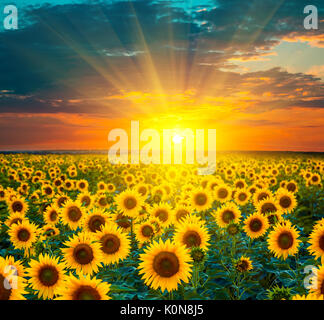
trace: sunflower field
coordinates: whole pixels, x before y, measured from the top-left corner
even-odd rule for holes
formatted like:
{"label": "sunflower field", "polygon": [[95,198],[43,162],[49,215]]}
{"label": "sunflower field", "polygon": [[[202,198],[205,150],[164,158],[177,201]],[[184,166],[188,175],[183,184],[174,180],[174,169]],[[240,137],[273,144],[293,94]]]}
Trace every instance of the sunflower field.
{"label": "sunflower field", "polygon": [[44,300],[49,299],[72,300],[128,300],[137,299],[160,300],[189,300],[193,299],[224,300],[288,300],[323,299],[324,289],[324,192],[323,187],[324,157],[314,154],[228,153],[218,155],[215,175],[198,175],[197,167],[186,165],[111,165],[105,155],[51,154],[0,154],[0,300]]}

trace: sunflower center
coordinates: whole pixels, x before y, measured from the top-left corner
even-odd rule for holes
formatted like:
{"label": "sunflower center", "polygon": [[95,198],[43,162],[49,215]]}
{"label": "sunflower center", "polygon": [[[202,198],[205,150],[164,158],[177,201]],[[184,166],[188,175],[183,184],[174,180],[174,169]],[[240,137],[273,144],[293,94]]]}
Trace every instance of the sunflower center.
{"label": "sunflower center", "polygon": [[45,286],[50,287],[57,283],[59,276],[57,269],[53,266],[51,266],[47,265],[42,267],[39,272],[38,277],[41,283]]}
{"label": "sunflower center", "polygon": [[85,187],[85,183],[81,182],[83,183],[80,183],[79,187],[82,189],[86,188]]}
{"label": "sunflower center", "polygon": [[49,238],[50,237],[55,235],[55,230],[51,228],[48,228],[45,232],[45,236],[46,234]]}
{"label": "sunflower center", "polygon": [[222,215],[222,220],[226,223],[230,223],[230,221],[232,221],[235,217],[234,213],[233,212],[229,210],[225,210]]}
{"label": "sunflower center", "polygon": [[183,218],[190,213],[186,210],[182,209],[181,209],[177,211],[176,216],[176,217],[178,221]]}
{"label": "sunflower center", "polygon": [[26,229],[23,229],[19,230],[19,231],[17,236],[20,241],[25,242],[29,240],[30,236],[30,232]]}
{"label": "sunflower center", "polygon": [[273,203],[267,202],[263,204],[261,208],[261,212],[264,214],[276,212],[277,210],[276,206]]}
{"label": "sunflower center", "polygon": [[73,206],[69,208],[68,212],[68,216],[70,220],[74,222],[78,221],[81,217],[82,215],[81,211],[78,207],[74,206]]}
{"label": "sunflower center", "polygon": [[4,191],[2,189],[0,192],[0,196],[2,199],[5,195]]}
{"label": "sunflower center", "polygon": [[324,235],[322,235],[319,240],[319,247],[322,248],[320,249],[324,251]]}
{"label": "sunflower center", "polygon": [[247,270],[249,265],[248,266],[248,262],[244,260],[243,260],[238,264],[237,269],[242,272],[243,272]]}
{"label": "sunflower center", "polygon": [[108,254],[112,254],[118,251],[120,247],[120,240],[116,235],[112,234],[105,234],[101,239],[101,247],[102,251]]}
{"label": "sunflower center", "polygon": [[177,257],[174,253],[165,251],[162,251],[155,256],[153,262],[153,268],[154,270],[159,276],[164,277],[171,277],[177,273],[179,271],[180,267],[179,261]]}
{"label": "sunflower center", "polygon": [[56,221],[57,217],[57,212],[56,211],[52,211],[50,214],[50,220],[52,221]]}
{"label": "sunflower center", "polygon": [[287,188],[288,191],[294,192],[296,189],[296,185],[293,183],[288,183]]}
{"label": "sunflower center", "polygon": [[93,232],[99,231],[101,227],[101,226],[105,224],[105,220],[102,216],[98,215],[95,215],[90,218],[89,223],[88,225],[90,230]]}
{"label": "sunflower center", "polygon": [[159,218],[159,220],[161,220],[163,222],[167,221],[168,217],[168,213],[167,211],[163,209],[158,209],[155,215],[155,216]]}
{"label": "sunflower center", "polygon": [[240,181],[240,183],[239,181],[236,185],[237,188],[244,188],[244,183]]}
{"label": "sunflower center", "polygon": [[22,220],[21,218],[16,218],[12,220],[10,224],[10,226],[14,224],[16,224],[23,221]]}
{"label": "sunflower center", "polygon": [[199,247],[201,243],[201,238],[197,231],[187,231],[184,236],[183,239],[183,241],[188,248],[193,247]]}
{"label": "sunflower center", "polygon": [[52,194],[52,189],[50,187],[46,187],[45,189],[45,193],[48,195]]}
{"label": "sunflower center", "polygon": [[253,232],[257,232],[261,230],[262,226],[262,222],[258,219],[252,219],[250,223],[250,228]]}
{"label": "sunflower center", "polygon": [[74,292],[73,296],[73,300],[100,300],[101,298],[101,297],[98,291],[94,288],[90,286],[86,285],[82,285]]}
{"label": "sunflower center", "polygon": [[228,196],[228,192],[227,189],[223,188],[222,188],[218,190],[218,197],[221,199],[223,199],[227,197]]}
{"label": "sunflower center", "polygon": [[124,201],[124,205],[126,209],[131,210],[135,208],[137,204],[137,202],[135,198],[133,197],[127,197]]}
{"label": "sunflower center", "polygon": [[197,205],[198,204],[200,206],[202,206],[206,204],[207,202],[207,198],[206,194],[202,193],[198,193],[195,197],[195,201]]}
{"label": "sunflower center", "polygon": [[12,210],[15,212],[21,212],[23,208],[23,206],[21,202],[19,201],[14,201],[12,205]]}
{"label": "sunflower center", "polygon": [[66,197],[60,197],[57,202],[58,206],[61,208],[62,207],[64,203],[67,199]]}
{"label": "sunflower center", "polygon": [[161,200],[161,194],[157,193],[155,195],[154,193],[153,200],[155,202],[160,202]]}
{"label": "sunflower center", "polygon": [[290,206],[292,202],[290,198],[291,197],[286,196],[282,196],[284,197],[281,197],[279,202],[281,207],[285,209],[290,207]]}
{"label": "sunflower center", "polygon": [[83,196],[81,202],[82,202],[85,207],[86,205],[86,207],[90,205],[91,199],[90,201],[90,197],[86,196]]}
{"label": "sunflower center", "polygon": [[148,226],[145,226],[142,228],[142,232],[143,236],[147,237],[151,237],[152,236],[154,231],[152,227],[147,225]]}
{"label": "sunflower center", "polygon": [[290,248],[291,247],[292,247],[294,240],[292,234],[289,232],[284,232],[279,236],[278,240],[278,244],[281,249],[285,249],[285,250]]}
{"label": "sunflower center", "polygon": [[73,253],[73,255],[75,259],[78,263],[82,265],[89,264],[94,258],[92,248],[87,244],[79,244],[74,248]]}
{"label": "sunflower center", "polygon": [[105,197],[101,197],[99,200],[99,204],[102,206],[106,206],[107,205],[107,201]]}
{"label": "sunflower center", "polygon": [[264,192],[261,192],[258,196],[258,198],[257,198],[259,202],[267,198],[268,196],[268,194]]}
{"label": "sunflower center", "polygon": [[5,278],[1,273],[0,275],[0,300],[9,300],[10,298],[12,289],[11,288],[9,289],[5,288],[5,282],[6,284]]}
{"label": "sunflower center", "polygon": [[313,182],[317,182],[318,181],[318,177],[317,176],[313,176],[312,179]]}
{"label": "sunflower center", "polygon": [[247,197],[248,196],[244,193],[240,193],[238,197],[240,201],[245,201]]}
{"label": "sunflower center", "polygon": [[146,189],[145,187],[140,187],[138,190],[138,191],[143,197],[145,195],[147,190]]}
{"label": "sunflower center", "polygon": [[131,224],[127,217],[120,215],[118,215],[117,218],[117,222],[118,226],[119,226],[126,229],[130,227],[131,225]]}

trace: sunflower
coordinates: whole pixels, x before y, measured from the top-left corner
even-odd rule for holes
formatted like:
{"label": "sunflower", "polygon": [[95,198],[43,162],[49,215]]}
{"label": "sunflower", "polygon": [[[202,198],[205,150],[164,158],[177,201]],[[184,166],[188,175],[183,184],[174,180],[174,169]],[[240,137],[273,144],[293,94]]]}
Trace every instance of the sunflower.
{"label": "sunflower", "polygon": [[298,251],[298,246],[301,241],[297,239],[299,236],[299,232],[292,226],[290,221],[281,221],[276,224],[274,228],[270,233],[267,240],[269,250],[274,253],[277,258],[282,257],[285,261],[289,255],[295,255]]}
{"label": "sunflower", "polygon": [[106,213],[103,210],[99,209],[94,209],[92,212],[87,215],[86,216],[83,222],[83,229],[87,232],[96,233],[94,232],[100,231],[101,227],[105,225],[110,219]]}
{"label": "sunflower", "polygon": [[64,243],[68,248],[62,249],[64,260],[69,268],[75,269],[77,273],[91,274],[98,271],[98,267],[102,261],[102,253],[100,249],[100,245],[91,234],[83,232],[75,235],[68,241]]}
{"label": "sunflower", "polygon": [[135,179],[135,178],[133,174],[128,174],[124,177],[124,181],[126,185],[131,186],[133,183],[134,185]]}
{"label": "sunflower", "polygon": [[100,244],[99,246],[103,256],[102,260],[104,264],[109,264],[116,263],[122,260],[126,259],[130,251],[130,240],[128,236],[123,233],[121,229],[117,228],[117,226],[113,224],[106,224],[93,236],[98,240]]}
{"label": "sunflower", "polygon": [[43,236],[45,236],[45,238],[50,238],[54,236],[56,236],[60,233],[59,229],[52,225],[53,224],[49,224],[44,226],[43,225],[42,230]]}
{"label": "sunflower", "polygon": [[31,260],[30,267],[27,271],[27,275],[31,278],[28,281],[34,290],[38,291],[38,298],[48,299],[52,299],[56,293],[57,288],[62,285],[65,277],[64,271],[65,265],[59,262],[59,258],[55,257],[51,257],[47,254],[41,254],[38,256],[38,260]]}
{"label": "sunflower", "polygon": [[190,197],[190,201],[192,208],[197,210],[198,212],[203,211],[204,211],[210,208],[212,203],[212,198],[210,194],[207,190],[200,188],[193,190]]}
{"label": "sunflower", "polygon": [[81,204],[77,199],[76,201],[68,200],[69,201],[65,202],[64,206],[61,210],[61,219],[63,223],[67,225],[73,230],[75,230],[82,225],[83,220],[85,216],[84,208],[83,208]]}
{"label": "sunflower", "polygon": [[243,179],[239,179],[234,182],[234,187],[240,189],[245,189],[247,187],[246,183]]}
{"label": "sunflower", "polygon": [[152,202],[158,203],[162,201],[165,201],[167,197],[167,194],[165,188],[161,187],[156,187],[152,188],[151,193],[151,199],[154,201]]}
{"label": "sunflower", "polygon": [[67,195],[63,194],[58,194],[54,197],[53,201],[55,205],[59,208],[62,208],[65,202],[69,199]]}
{"label": "sunflower", "polygon": [[55,194],[53,187],[47,184],[43,186],[42,189],[42,195],[43,195],[49,198],[53,198]]}
{"label": "sunflower", "polygon": [[308,248],[309,252],[317,258],[321,258],[322,260],[322,264],[324,264],[324,225],[318,225],[320,226],[314,228],[310,236],[309,243],[310,243],[310,247]]}
{"label": "sunflower", "polygon": [[107,192],[112,193],[116,191],[116,188],[114,184],[112,183],[108,183],[107,186]]}
{"label": "sunflower", "polygon": [[251,195],[247,189],[243,189],[237,189],[234,198],[235,202],[239,205],[243,206],[247,204],[248,203],[251,196]]}
{"label": "sunflower", "polygon": [[280,188],[277,192],[276,197],[278,201],[278,203],[284,213],[287,213],[291,211],[296,208],[297,204],[297,202],[294,193],[290,192],[287,190],[283,188]]}
{"label": "sunflower", "polygon": [[293,296],[292,299],[293,300],[323,300],[324,298],[324,296],[322,295],[318,295],[315,293],[310,293],[306,295],[298,295],[298,294]]}
{"label": "sunflower", "polygon": [[240,272],[245,272],[249,271],[253,269],[252,262],[249,257],[241,256],[240,259],[236,260],[234,264],[235,269]]}
{"label": "sunflower", "polygon": [[57,293],[59,296],[56,300],[107,300],[112,299],[107,295],[111,285],[108,283],[98,279],[96,277],[90,278],[90,275],[80,275],[79,279],[73,276],[74,275],[69,275],[62,285],[58,288]]}
{"label": "sunflower", "polygon": [[149,210],[150,215],[152,218],[156,218],[159,222],[161,226],[166,227],[173,223],[174,215],[173,211],[171,207],[168,203],[159,203],[161,204],[156,204],[151,208]]}
{"label": "sunflower", "polygon": [[275,198],[266,198],[266,199],[259,201],[257,205],[256,206],[257,212],[264,215],[276,213],[281,211],[281,207],[280,206]]}
{"label": "sunflower", "polygon": [[322,297],[323,299],[324,295],[324,267],[323,265],[316,269],[316,272],[313,272],[314,276],[310,279],[311,283],[314,284],[310,290],[310,293],[313,294],[319,298]]}
{"label": "sunflower", "polygon": [[159,242],[155,241],[148,248],[144,250],[144,253],[140,255],[139,273],[146,284],[156,290],[159,288],[164,292],[164,290],[171,291],[176,290],[181,281],[188,283],[191,273],[191,265],[192,259],[189,250],[184,246],[172,243],[169,239],[164,242],[160,240]]}
{"label": "sunflower", "polygon": [[109,198],[106,194],[102,192],[98,192],[95,201],[95,206],[97,206],[102,209],[108,208],[110,207]]}
{"label": "sunflower", "polygon": [[268,198],[273,198],[273,196],[271,191],[265,188],[261,188],[261,189],[256,190],[253,196],[253,202],[255,206],[257,206],[259,202]]}
{"label": "sunflower", "polygon": [[232,191],[230,187],[224,184],[220,184],[214,188],[214,195],[216,200],[221,202],[224,203],[231,199],[232,193]]}
{"label": "sunflower", "polygon": [[87,191],[88,189],[88,187],[89,185],[87,180],[82,179],[82,180],[77,181],[76,188],[81,192]]}
{"label": "sunflower", "polygon": [[186,246],[186,248],[197,247],[206,250],[209,244],[208,242],[210,238],[207,230],[205,226],[199,223],[189,223],[188,224],[186,220],[184,223],[180,223],[177,228],[174,235],[173,241],[177,244]]}
{"label": "sunflower", "polygon": [[25,216],[25,215],[18,213],[11,213],[8,217],[5,222],[5,225],[9,227],[9,228],[14,224],[20,223],[24,221],[26,219]]}
{"label": "sunflower", "polygon": [[139,184],[135,187],[135,189],[141,196],[145,198],[147,195],[149,191],[148,185],[143,183]]}
{"label": "sunflower", "polygon": [[68,179],[64,181],[64,188],[69,191],[73,189],[74,188],[74,184],[72,180]]}
{"label": "sunflower", "polygon": [[86,192],[82,192],[77,196],[77,200],[85,207],[88,209],[90,209],[92,206],[94,202],[93,197],[90,193]]}
{"label": "sunflower", "polygon": [[282,213],[281,211],[278,211],[276,212],[271,213],[270,211],[267,215],[266,213],[266,215],[269,225],[272,226],[276,225],[276,223],[281,221],[283,220]]}
{"label": "sunflower", "polygon": [[319,174],[315,173],[313,173],[308,181],[311,183],[309,184],[315,185],[319,185],[321,182],[321,178]]}
{"label": "sunflower", "polygon": [[178,170],[177,172],[176,168],[170,168],[166,173],[166,179],[169,181],[175,181],[177,179],[178,175]]}
{"label": "sunflower", "polygon": [[125,233],[129,233],[130,229],[131,231],[132,222],[131,218],[122,214],[123,213],[119,213],[115,215],[115,219],[114,220],[117,226]]}
{"label": "sunflower", "polygon": [[31,248],[34,243],[35,243],[38,232],[36,225],[26,220],[22,221],[15,224],[12,224],[8,232],[10,239],[13,244],[15,248],[27,250]]}
{"label": "sunflower", "polygon": [[239,209],[236,205],[232,203],[227,203],[229,204],[225,204],[216,211],[215,215],[216,221],[219,227],[224,228],[225,228],[231,223],[238,223],[241,217],[241,213]]}
{"label": "sunflower", "polygon": [[155,234],[155,227],[152,223],[148,222],[144,222],[136,226],[135,231],[136,238],[140,244],[143,244],[147,242],[151,241]]}
{"label": "sunflower", "polygon": [[298,192],[298,185],[296,181],[292,180],[288,182],[287,183],[285,186],[286,189],[291,192],[294,193]]}
{"label": "sunflower", "polygon": [[27,212],[28,208],[28,205],[24,199],[20,197],[16,197],[11,201],[10,201],[8,205],[10,214],[11,213],[19,213],[23,215]]}
{"label": "sunflower", "polygon": [[143,198],[139,193],[132,189],[127,189],[116,196],[116,198],[117,208],[122,211],[124,215],[131,217],[136,217],[139,213],[144,202]]}
{"label": "sunflower", "polygon": [[44,220],[46,224],[56,225],[59,221],[60,213],[59,215],[59,210],[55,205],[52,205],[48,206],[43,214],[44,216]]}
{"label": "sunflower", "polygon": [[186,217],[190,215],[190,207],[182,205],[178,205],[174,210],[174,222],[178,224],[179,223]]}
{"label": "sunflower", "polygon": [[98,191],[104,191],[102,192],[106,191],[106,184],[102,181],[101,181],[97,183],[97,187]]}
{"label": "sunflower", "polygon": [[7,264],[8,262],[7,260],[2,258],[0,261],[0,300],[25,300],[23,294],[26,294],[25,289],[25,280],[20,276],[16,274],[16,269],[11,267]]}
{"label": "sunflower", "polygon": [[244,224],[244,230],[249,237],[252,238],[257,238],[264,235],[269,227],[268,219],[263,215],[258,213],[254,213],[245,219]]}

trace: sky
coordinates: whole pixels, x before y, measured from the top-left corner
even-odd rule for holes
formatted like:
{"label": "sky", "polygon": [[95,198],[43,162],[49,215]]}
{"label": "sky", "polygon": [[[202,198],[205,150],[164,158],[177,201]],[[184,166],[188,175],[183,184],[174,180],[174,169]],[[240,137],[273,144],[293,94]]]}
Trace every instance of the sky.
{"label": "sky", "polygon": [[[0,21],[4,19],[3,8],[8,3],[18,7],[18,30],[5,30],[0,23],[0,150],[30,150],[107,149],[109,145],[107,137],[111,129],[120,128],[129,131],[131,119],[140,121],[140,128],[169,129],[217,129],[217,150],[251,150],[324,151],[324,1],[280,0],[234,0],[166,1],[162,0],[60,1],[17,0],[0,2]],[[318,30],[306,30],[302,24],[306,15],[302,12],[309,3],[318,8],[319,26]]]}

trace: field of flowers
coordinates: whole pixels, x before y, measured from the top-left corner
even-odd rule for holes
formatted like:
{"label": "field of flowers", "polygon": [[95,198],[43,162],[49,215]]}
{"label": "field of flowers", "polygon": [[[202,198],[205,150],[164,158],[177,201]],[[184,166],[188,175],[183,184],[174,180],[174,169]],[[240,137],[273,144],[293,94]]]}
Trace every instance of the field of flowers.
{"label": "field of flowers", "polygon": [[37,299],[89,300],[94,299],[262,299],[278,300],[285,299],[323,299],[324,289],[324,192],[322,182],[324,171],[324,158],[319,155],[293,154],[238,154],[231,153],[218,156],[216,174],[200,177],[195,166],[137,165],[111,165],[105,155],[40,155],[22,154],[0,155],[0,300]]}

